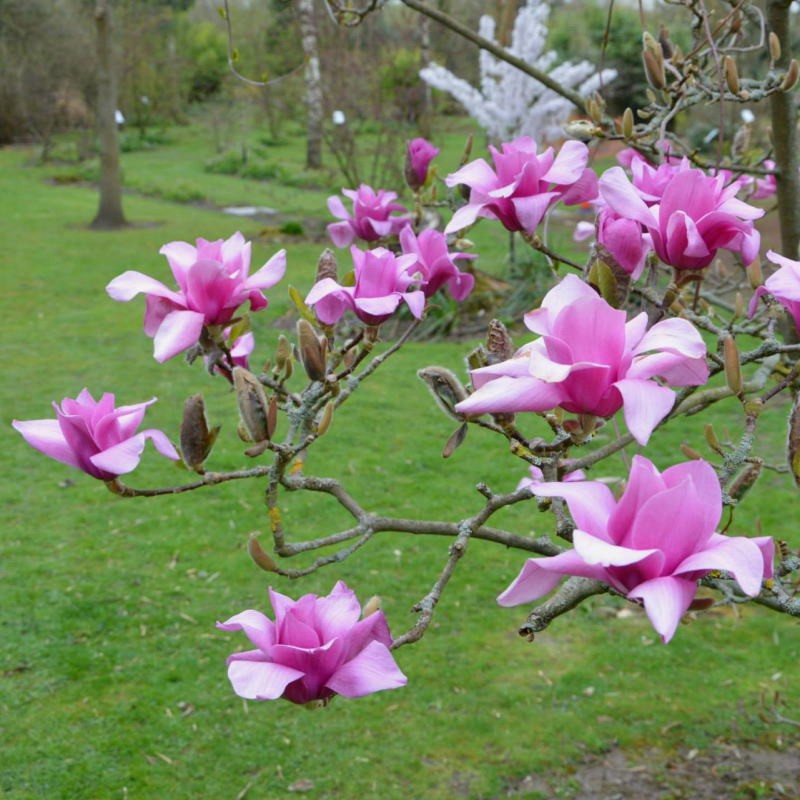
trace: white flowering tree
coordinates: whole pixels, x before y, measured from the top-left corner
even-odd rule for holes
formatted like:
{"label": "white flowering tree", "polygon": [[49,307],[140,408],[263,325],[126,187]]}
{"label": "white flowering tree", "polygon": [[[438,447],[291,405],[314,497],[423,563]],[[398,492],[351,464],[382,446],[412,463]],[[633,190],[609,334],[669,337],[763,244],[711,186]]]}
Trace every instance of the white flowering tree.
{"label": "white flowering tree", "polygon": [[[441,65],[433,63],[421,70],[420,75],[428,84],[453,96],[481,126],[492,140],[502,141],[521,136],[529,136],[539,141],[563,138],[562,126],[574,109],[573,104],[562,95],[486,50],[480,50],[480,86],[476,88]],[[555,63],[557,56],[553,50],[545,50],[550,9],[545,0],[529,0],[516,17],[509,52],[546,74],[560,85],[575,90],[585,98],[616,77],[616,70],[608,69],[599,72],[589,61]],[[485,14],[480,21],[479,34],[489,41],[495,42],[495,20]]]}

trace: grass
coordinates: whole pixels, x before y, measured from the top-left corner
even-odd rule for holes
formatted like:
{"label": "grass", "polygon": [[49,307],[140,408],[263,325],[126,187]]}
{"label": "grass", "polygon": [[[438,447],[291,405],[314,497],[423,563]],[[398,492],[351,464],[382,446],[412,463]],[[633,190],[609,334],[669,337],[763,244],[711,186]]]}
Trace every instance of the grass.
{"label": "grass", "polygon": [[[570,771],[581,758],[610,748],[701,748],[718,738],[792,747],[791,734],[759,719],[761,693],[780,690],[791,708],[800,702],[795,670],[800,654],[796,623],[761,609],[719,610],[699,615],[663,648],[642,615],[619,600],[593,599],[528,645],[514,633],[526,612],[497,608],[493,599],[519,570],[521,555],[473,541],[423,642],[397,653],[409,687],[353,701],[340,700],[314,714],[282,703],[246,703],[232,694],[225,675],[224,657],[243,645],[243,637],[218,632],[212,623],[248,607],[265,607],[268,578],[251,564],[243,549],[250,531],[268,532],[259,486],[236,482],[173,499],[121,500],[85,476],[34,453],[10,427],[10,420],[50,416],[50,402],[88,386],[95,392],[114,391],[123,403],[159,396],[147,423],[176,437],[183,398],[202,389],[213,422],[224,423],[211,467],[222,470],[243,464],[228,390],[196,366],[155,363],[141,327],[142,302],[121,306],[107,299],[102,286],[126,268],[166,276],[158,248],[167,240],[228,236],[239,224],[248,238],[258,233],[258,223],[236,221],[214,210],[131,194],[125,199],[128,218],[143,224],[117,233],[89,232],[97,198],[89,187],[49,185],[55,167],[26,167],[24,150],[0,150],[0,213],[12,235],[2,254],[5,379],[0,385],[4,481],[0,485],[0,744],[0,793],[9,798],[289,798],[304,788],[314,798],[494,798],[528,773],[558,774],[567,792]],[[456,520],[480,507],[475,482],[510,491],[521,476],[520,467],[491,436],[477,430],[447,463],[439,455],[453,424],[437,411],[414,372],[433,362],[459,370],[470,343],[430,342],[409,344],[354,398],[310,457],[309,472],[341,475],[366,506],[391,514]],[[408,610],[429,588],[446,556],[448,541],[382,533],[355,558],[294,584],[276,578],[271,582],[288,593],[323,592],[342,577],[364,598],[379,593],[396,634],[415,620]],[[122,163],[130,185],[166,186],[183,181],[218,206],[239,203],[271,205],[299,218],[324,220],[326,193],[206,173],[208,144],[199,128],[176,132],[170,145],[125,153]],[[791,512],[795,490],[785,476],[768,473],[736,514],[733,532],[765,531],[799,544]],[[344,521],[340,510],[320,498],[288,496],[283,511],[291,534],[300,538],[332,530]],[[701,419],[692,418],[679,430],[658,431],[648,452],[661,467],[682,460],[680,441],[704,450]],[[272,323],[289,309],[284,288],[271,290],[271,309],[255,317],[259,359],[268,357],[279,333]],[[286,282],[308,290],[321,243],[292,244]],[[185,476],[150,450],[130,483],[141,487],[180,482]],[[517,532],[548,531],[552,519],[521,503],[497,522]],[[759,454],[776,463],[782,459],[782,413],[764,416]],[[476,229],[485,268],[501,269],[506,238],[483,225]],[[721,436],[738,437],[742,412],[729,400],[712,415]],[[297,140],[277,155],[294,170],[302,155]],[[262,264],[278,245],[257,240],[254,261]],[[457,163],[459,136],[445,137],[447,156]]]}

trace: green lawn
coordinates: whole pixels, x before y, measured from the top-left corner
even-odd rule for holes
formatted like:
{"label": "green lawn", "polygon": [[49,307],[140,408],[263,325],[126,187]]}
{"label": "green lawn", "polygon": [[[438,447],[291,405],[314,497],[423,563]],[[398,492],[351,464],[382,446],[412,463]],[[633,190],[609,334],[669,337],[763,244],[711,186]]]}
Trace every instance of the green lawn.
{"label": "green lawn", "polygon": [[[0,494],[0,793],[9,798],[288,798],[305,788],[313,798],[495,798],[530,772],[568,777],[580,758],[618,746],[628,750],[701,748],[718,739],[787,748],[798,743],[794,729],[767,724],[759,718],[762,694],[779,690],[797,718],[800,641],[796,622],[759,608],[720,609],[697,616],[664,648],[639,610],[619,600],[594,598],[529,644],[515,634],[525,609],[501,609],[493,602],[524,561],[522,555],[480,542],[472,542],[423,641],[396,654],[409,686],[354,701],[340,699],[313,714],[285,703],[248,703],[233,695],[225,675],[225,656],[244,644],[244,636],[218,632],[213,623],[249,607],[266,609],[269,578],[251,564],[244,549],[250,531],[268,532],[260,486],[238,481],[174,498],[120,500],[90,478],[33,452],[10,427],[11,420],[50,417],[50,403],[88,387],[128,403],[159,396],[146,421],[176,438],[183,399],[203,390],[212,422],[224,424],[210,467],[219,470],[245,465],[233,419],[234,399],[224,383],[176,359],[160,366],[151,357],[152,342],[141,332],[142,300],[123,306],[107,298],[103,286],[126,268],[139,269],[166,280],[169,271],[157,249],[170,240],[259,234],[260,225],[212,210],[130,193],[124,206],[135,227],[116,233],[89,232],[97,198],[89,187],[47,183],[62,167],[29,167],[24,149],[0,150],[0,216],[4,232],[2,312],[5,365],[0,397],[3,473]],[[427,363],[459,369],[472,341],[409,344],[354,397],[310,456],[307,473],[339,474],[364,505],[386,514],[458,520],[482,506],[474,486],[481,479],[500,492],[513,489],[524,470],[490,434],[474,430],[452,459],[443,463],[439,453],[453,426],[435,407],[414,372]],[[378,593],[396,635],[415,621],[408,608],[428,591],[447,555],[448,540],[382,533],[352,559],[293,584],[275,576],[272,585],[290,594],[325,593],[341,577],[365,599]],[[270,205],[300,218],[326,220],[326,190],[313,191],[204,173],[212,146],[196,127],[174,133],[173,144],[124,156],[125,175],[132,186],[167,187],[179,181],[198,188],[209,202]],[[731,532],[749,534],[758,526],[797,545],[796,489],[786,476],[769,472],[736,515]],[[280,331],[273,324],[288,310],[287,283],[308,290],[322,242],[290,242],[287,279],[270,292],[271,308],[256,316],[257,360],[269,357]],[[334,530],[345,520],[325,498],[291,495],[283,508],[287,528],[296,539]],[[678,446],[685,440],[706,454],[700,416],[656,433],[648,453],[662,468],[684,459]],[[130,483],[140,488],[183,481],[187,476],[149,450]],[[530,503],[509,509],[497,522],[520,533],[549,531],[552,519]],[[485,224],[472,237],[484,248],[481,267],[502,274],[506,238]],[[783,458],[783,421],[765,414],[757,453],[778,464]],[[721,437],[740,435],[741,411],[727,400],[712,415]],[[254,261],[258,266],[283,244],[257,240]],[[460,135],[445,137],[447,164],[457,165]],[[275,157],[299,165],[297,141]],[[620,460],[601,466],[601,475],[621,472]]]}

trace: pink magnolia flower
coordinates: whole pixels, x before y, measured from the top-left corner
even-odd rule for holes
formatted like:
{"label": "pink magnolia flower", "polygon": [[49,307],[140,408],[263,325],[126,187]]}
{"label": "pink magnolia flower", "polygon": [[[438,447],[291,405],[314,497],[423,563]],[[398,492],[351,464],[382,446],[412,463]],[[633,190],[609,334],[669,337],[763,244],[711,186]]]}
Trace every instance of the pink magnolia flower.
{"label": "pink magnolia flower", "polygon": [[156,401],[156,397],[147,402],[115,408],[114,394],[106,393],[96,402],[87,389],[83,389],[75,399],[65,398],[60,406],[54,403],[57,419],[13,421],[13,426],[31,446],[53,459],[79,469],[100,480],[109,481],[120,475],[131,472],[137,467],[147,439],[151,439],[158,452],[170,459],[179,460],[179,455],[164,433],[153,429],[136,432],[143,419],[147,407]]}
{"label": "pink magnolia flower", "polygon": [[556,156],[552,147],[537,155],[536,143],[530,137],[522,137],[501,145],[501,151],[489,146],[495,166],[494,171],[483,158],[473,161],[447,177],[445,181],[448,186],[465,185],[471,189],[469,202],[457,210],[445,229],[445,233],[451,233],[464,229],[481,217],[499,220],[508,230],[533,233],[550,207],[559,201],[569,205],[590,201],[597,196],[597,179],[595,173],[587,167],[589,152],[585,144],[572,140],[565,142]]}
{"label": "pink magnolia flower", "polygon": [[375,692],[404,686],[408,680],[398,667],[390,651],[392,640],[383,612],[377,611],[362,619],[360,607],[355,594],[340,580],[329,596],[305,595],[296,601],[269,588],[275,618],[274,622],[257,610],[247,610],[216,626],[224,631],[244,631],[257,649],[233,654],[228,659],[228,676],[237,695],[249,699],[261,700],[282,698],[298,704],[329,700],[335,693],[347,697],[358,697]]}
{"label": "pink magnolia flower", "polygon": [[767,252],[767,257],[771,262],[781,267],[766,279],[764,285],[757,288],[750,302],[749,313],[751,318],[755,312],[759,297],[765,294],[770,294],[782,305],[788,310],[794,320],[796,326],[800,331],[800,261],[794,261],[771,250]]}
{"label": "pink magnolia flower", "polygon": [[670,467],[661,474],[649,460],[637,454],[634,458],[626,489],[618,502],[606,485],[598,482],[540,483],[531,487],[536,496],[564,498],[577,528],[573,534],[573,548],[553,557],[529,559],[516,579],[498,598],[500,605],[511,606],[533,601],[553,590],[562,575],[582,576],[602,581],[632,600],[641,601],[651,622],[666,644],[672,637],[681,618],[694,599],[698,579],[715,569],[730,572],[748,596],[758,595],[763,579],[772,577],[773,538],[728,537],[715,533],[722,511],[721,490],[714,470],[706,461],[696,460]]}
{"label": "pink magnolia flower", "polygon": [[406,155],[405,178],[410,188],[415,191],[423,187],[427,179],[430,162],[440,153],[439,149],[423,138],[416,138],[408,142]]}
{"label": "pink magnolia flower", "polygon": [[612,167],[601,176],[599,183],[601,195],[608,206],[619,215],[638,222],[649,232],[654,250],[663,262],[677,269],[701,269],[711,263],[720,248],[740,254],[745,263],[752,261],[758,253],[761,237],[752,222],[766,212],[735,198],[740,186],[737,182],[725,186],[725,175],[709,176],[698,169],[680,168],[672,173],[661,191],[660,202],[648,205],[641,193],[628,179],[621,167]]}
{"label": "pink magnolia flower", "polygon": [[[777,190],[777,184],[776,175],[773,173],[754,178],[753,181],[754,187],[750,199],[754,200],[761,199],[766,199],[776,194]],[[771,170],[775,170],[775,162],[770,159],[766,159],[763,163],[764,169]]]}
{"label": "pink magnolia flower", "polygon": [[393,202],[398,197],[395,192],[380,190],[376,191],[366,184],[361,184],[357,190],[343,189],[341,193],[353,201],[353,213],[348,212],[338,195],[328,197],[327,205],[331,214],[342,221],[327,225],[327,231],[335,246],[342,248],[349,246],[357,238],[370,242],[397,234],[408,222],[408,216],[389,216],[396,211],[407,212],[406,208],[400,204]]}
{"label": "pink magnolia flower", "polygon": [[660,378],[673,385],[701,385],[707,380],[706,347],[700,334],[688,321],[678,318],[663,320],[647,330],[647,315],[643,312],[628,323],[625,312],[613,308],[577,276],[568,275],[544,297],[540,308],[525,315],[525,326],[542,337],[521,348],[511,359],[472,371],[474,393],[456,405],[458,413],[468,414],[549,411],[559,406],[572,413],[609,417],[622,408],[628,429],[640,444],[646,444],[652,431],[669,412],[674,404],[675,392],[653,379]]}
{"label": "pink magnolia flower", "polygon": [[381,247],[366,251],[353,246],[351,252],[354,262],[355,286],[342,286],[332,278],[323,278],[312,287],[304,302],[314,307],[318,318],[324,324],[335,324],[347,310],[352,310],[361,321],[369,325],[379,325],[394,313],[401,302],[405,302],[415,317],[420,318],[425,306],[425,294],[413,285],[418,279],[412,274],[417,263],[417,256],[413,254],[396,256],[391,251]]}
{"label": "pink magnolia flower", "polygon": [[416,236],[410,226],[406,226],[400,233],[399,239],[403,254],[414,254],[417,259],[416,269],[420,272],[424,281],[422,289],[426,297],[431,297],[441,286],[446,285],[452,297],[459,302],[463,301],[474,288],[475,277],[469,273],[460,271],[455,264],[455,258],[470,259],[477,257],[473,254],[448,252],[447,237],[442,233],[433,229],[426,229]]}
{"label": "pink magnolia flower", "polygon": [[249,302],[251,312],[267,308],[268,301],[262,292],[277,283],[283,276],[286,265],[286,250],[279,251],[254,274],[249,276],[251,244],[238,232],[227,240],[209,241],[199,238],[196,247],[184,242],[171,242],[159,250],[166,257],[179,288],[176,292],[155,279],[136,271],[127,271],[110,282],[106,288],[109,295],[115,300],[126,302],[143,292],[146,296],[144,332],[154,338],[154,358],[161,363],[199,342],[204,326],[227,326],[243,303]]}
{"label": "pink magnolia flower", "polygon": [[615,262],[620,268],[635,280],[639,278],[643,271],[648,253],[652,250],[649,235],[644,233],[640,223],[634,220],[621,216],[606,206],[600,206],[594,226],[585,220],[577,223],[573,239],[581,241],[595,235],[601,258]]}

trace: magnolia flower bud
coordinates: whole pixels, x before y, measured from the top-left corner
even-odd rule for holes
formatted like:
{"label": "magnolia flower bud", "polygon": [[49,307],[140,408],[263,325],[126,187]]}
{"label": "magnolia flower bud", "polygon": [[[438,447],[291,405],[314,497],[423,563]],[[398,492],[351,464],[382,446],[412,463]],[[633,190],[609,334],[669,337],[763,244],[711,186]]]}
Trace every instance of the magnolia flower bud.
{"label": "magnolia flower bud", "polygon": [[462,443],[465,439],[468,431],[468,424],[465,422],[457,428],[454,432],[448,439],[442,451],[442,458],[449,458]]}
{"label": "magnolia flower bud", "polygon": [[746,272],[751,288],[755,289],[763,285],[764,281],[760,260],[757,258],[746,266]]}
{"label": "magnolia flower bud", "polygon": [[362,618],[365,618],[380,610],[382,606],[382,601],[379,595],[374,595],[365,603],[362,609]]}
{"label": "magnolia flower bud", "polygon": [[642,55],[645,72],[648,81],[655,89],[665,89],[667,84],[664,63],[664,56],[661,44],[648,33],[644,31],[643,36],[643,48]]}
{"label": "magnolia flower bud", "polygon": [[711,423],[706,423],[704,426],[704,436],[709,447],[718,454],[723,455],[722,447],[720,442]]}
{"label": "magnolia flower bud", "polygon": [[782,91],[787,92],[794,88],[800,76],[800,67],[796,59],[792,59],[783,81],[780,87]]}
{"label": "magnolia flower bud", "polygon": [[739,474],[737,475],[728,487],[727,491],[731,498],[739,502],[756,482],[761,473],[763,465],[763,459],[755,458],[751,462],[746,464]]}
{"label": "magnolia flower bud", "polygon": [[284,372],[292,359],[292,348],[286,336],[281,334],[278,339],[278,343],[275,354],[275,364],[276,372]]}
{"label": "magnolia flower bud", "polygon": [[317,426],[317,436],[322,436],[328,431],[332,423],[335,405],[334,401],[329,401],[324,408]]}
{"label": "magnolia flower bud", "polygon": [[487,331],[487,341],[486,345],[487,363],[491,365],[507,360],[512,357],[514,350],[513,343],[505,325],[500,320],[494,319],[490,321]]}
{"label": "magnolia flower bud", "polygon": [[726,83],[729,91],[735,95],[739,95],[740,89],[738,70],[735,61],[730,55],[725,55],[723,63],[723,67]]}
{"label": "magnolia flower bud", "polygon": [[723,341],[723,350],[724,368],[727,385],[737,396],[741,394],[743,385],[739,352],[735,340],[732,336],[727,336]]}
{"label": "magnolia flower bud", "polygon": [[261,547],[256,534],[251,534],[248,539],[247,547],[248,553],[255,564],[265,571],[272,572],[278,572],[277,566],[273,558]]}
{"label": "magnolia flower bud", "polygon": [[316,276],[316,283],[326,278],[330,278],[336,282],[338,279],[338,265],[336,257],[332,249],[326,248],[321,254],[318,261]]}
{"label": "magnolia flower bud", "polygon": [[465,416],[455,411],[455,405],[459,402],[466,399],[468,395],[465,389],[454,374],[446,368],[438,366],[430,366],[418,370],[417,375],[425,384],[428,388],[436,402],[447,415],[459,421],[463,420]]}
{"label": "magnolia flower bud", "polygon": [[249,440],[257,443],[266,441],[270,439],[269,420],[269,406],[263,386],[253,374],[242,367],[237,366],[232,370],[233,383],[237,398],[243,431]]}
{"label": "magnolia flower bud", "polygon": [[780,39],[774,31],[770,31],[768,40],[769,44],[770,59],[773,63],[779,61],[781,54],[781,46]]}
{"label": "magnolia flower bud", "polygon": [[310,380],[315,381],[324,381],[327,371],[327,339],[317,335],[312,326],[306,319],[300,319],[297,323],[297,332],[299,344],[301,361]]}
{"label": "magnolia flower bud", "polygon": [[623,137],[627,140],[632,138],[634,134],[634,119],[632,110],[630,107],[626,107],[622,117],[621,130]]}
{"label": "magnolia flower bud", "polygon": [[788,421],[787,450],[787,461],[796,485],[800,488],[800,392],[795,397]]}
{"label": "magnolia flower bud", "polygon": [[702,460],[702,455],[696,450],[687,444],[685,443],[681,443],[680,448],[682,453],[688,458],[692,460]]}
{"label": "magnolia flower bud", "polygon": [[183,461],[187,468],[202,474],[204,470],[203,465],[211,450],[219,432],[220,425],[209,430],[204,407],[204,400],[202,394],[196,394],[185,401],[180,431],[180,448]]}

